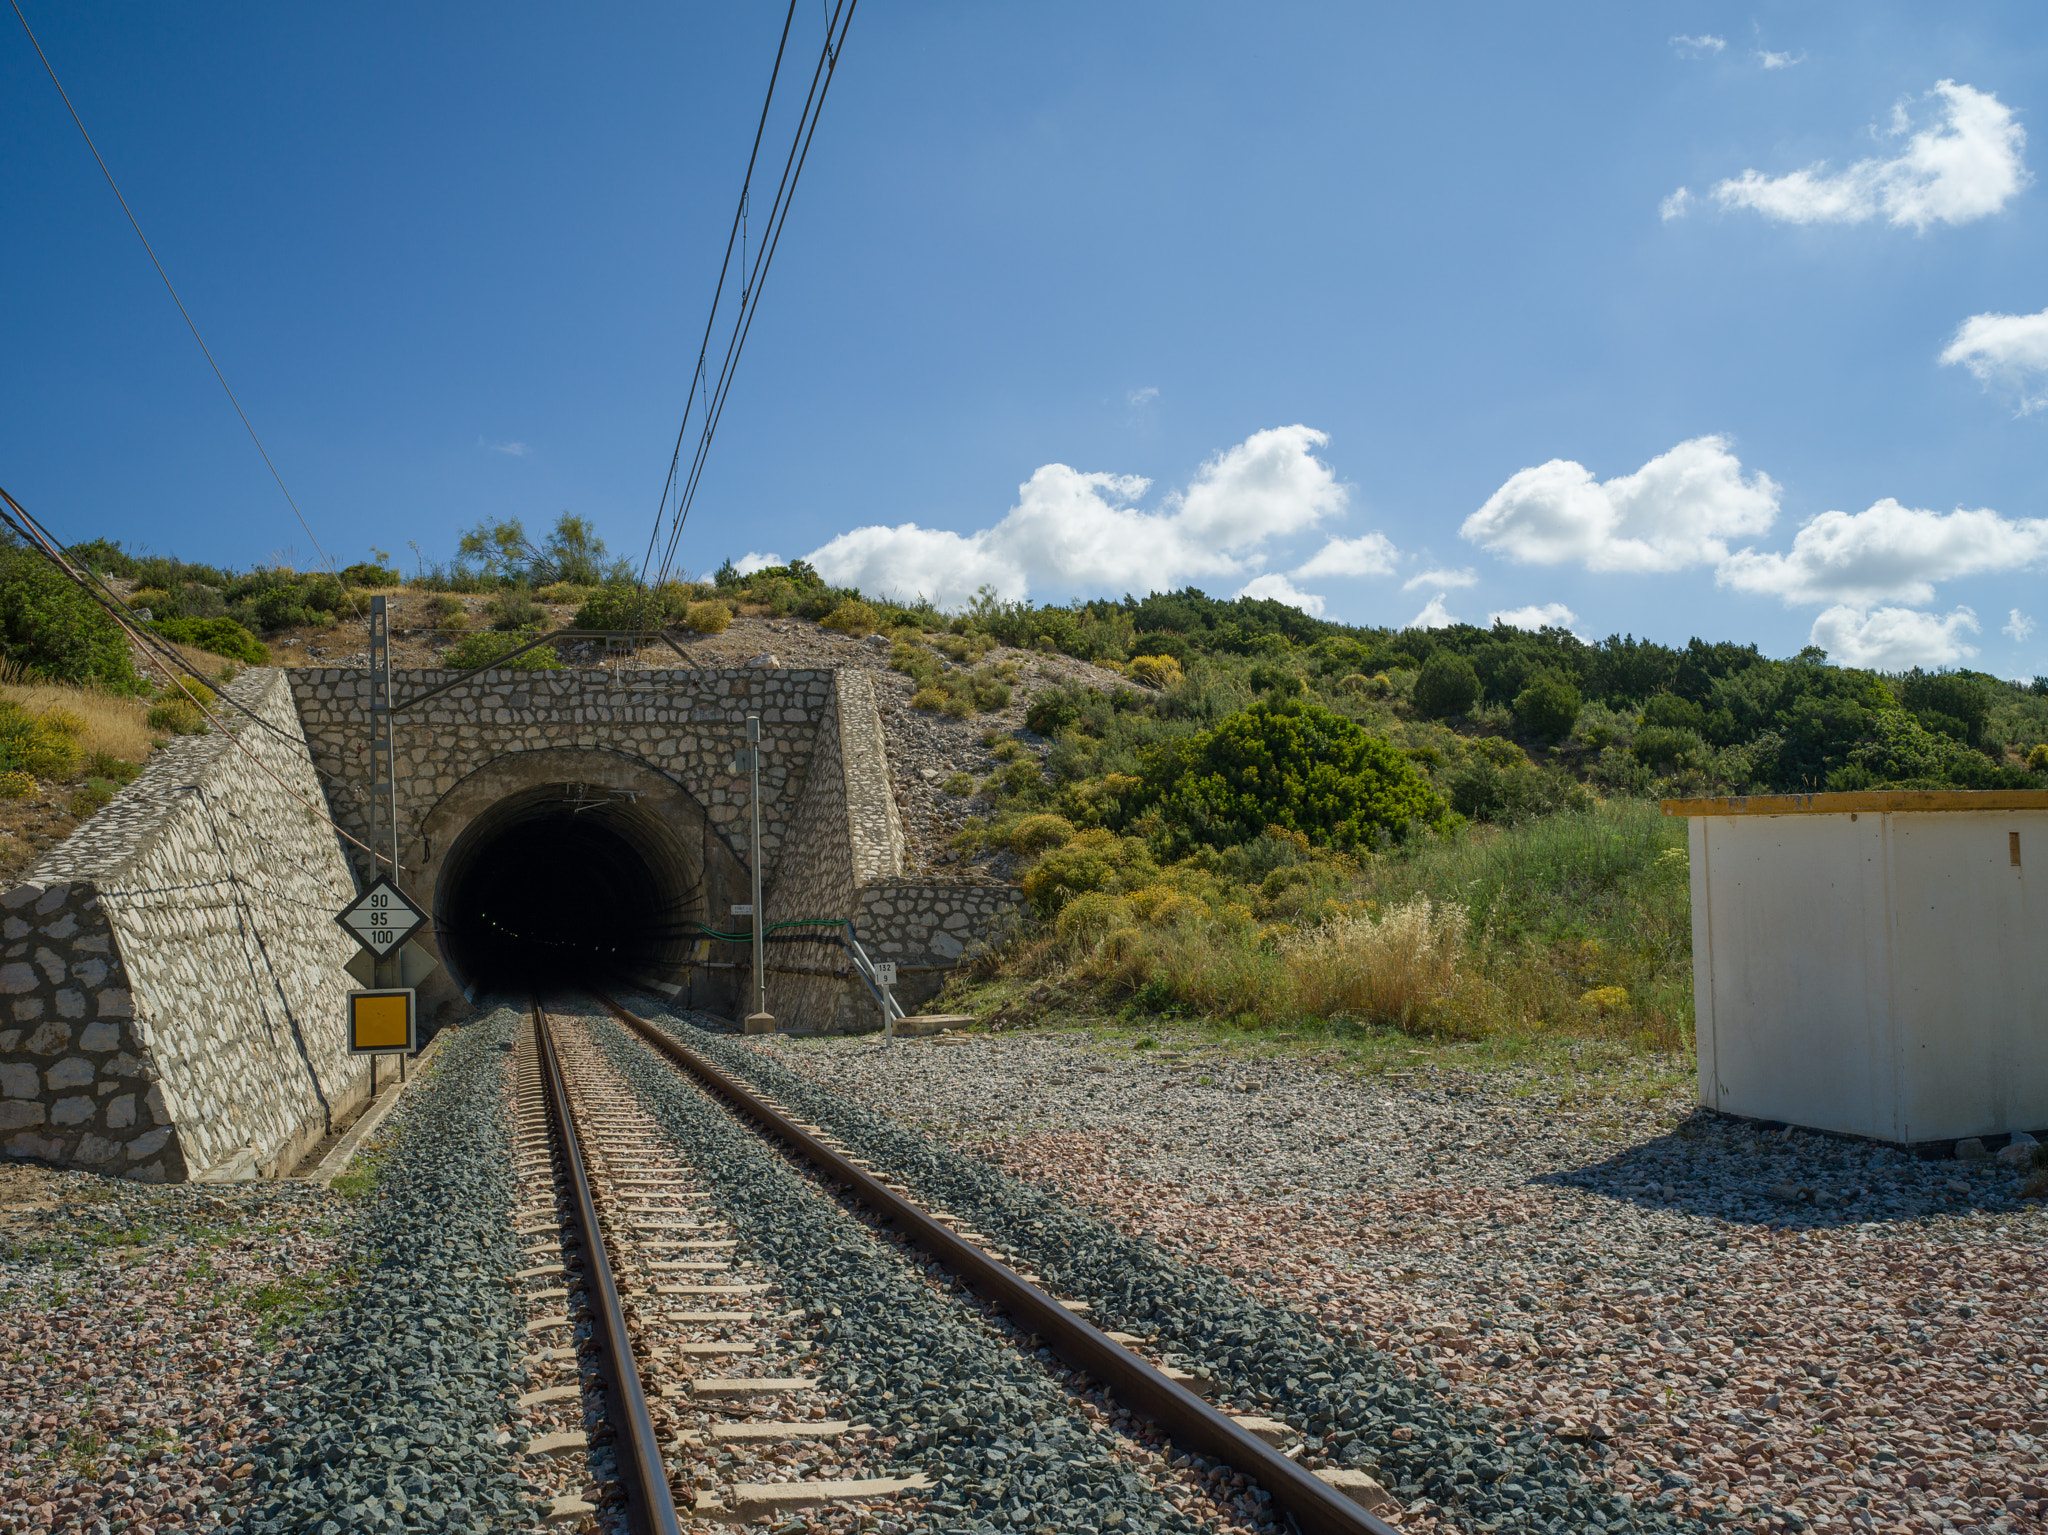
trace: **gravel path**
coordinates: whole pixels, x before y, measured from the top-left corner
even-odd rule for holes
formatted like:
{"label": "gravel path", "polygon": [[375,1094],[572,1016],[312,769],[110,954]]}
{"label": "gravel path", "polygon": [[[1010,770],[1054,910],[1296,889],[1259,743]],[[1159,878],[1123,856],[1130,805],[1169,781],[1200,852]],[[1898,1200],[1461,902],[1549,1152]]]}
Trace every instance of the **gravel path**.
{"label": "gravel path", "polygon": [[[2048,1513],[2048,1329],[2042,1303],[2048,1211],[2015,1201],[2016,1175],[1992,1164],[1932,1163],[1886,1149],[1757,1128],[1629,1101],[1567,1101],[1536,1078],[1421,1070],[1400,1081],[1341,1076],[1315,1060],[1188,1050],[1134,1057],[1071,1034],[1040,1033],[939,1048],[830,1040],[727,1046],[772,1076],[783,1063],[896,1121],[931,1129],[1215,1277],[1229,1276],[1319,1319],[1326,1334],[1357,1331],[1411,1378],[1436,1383],[1457,1410],[1495,1415],[1503,1433],[1542,1427],[1636,1498],[1748,1529],[2039,1529]],[[912,1157],[910,1139],[876,1138],[875,1160]],[[980,1178],[977,1162],[958,1156],[941,1176]]]}

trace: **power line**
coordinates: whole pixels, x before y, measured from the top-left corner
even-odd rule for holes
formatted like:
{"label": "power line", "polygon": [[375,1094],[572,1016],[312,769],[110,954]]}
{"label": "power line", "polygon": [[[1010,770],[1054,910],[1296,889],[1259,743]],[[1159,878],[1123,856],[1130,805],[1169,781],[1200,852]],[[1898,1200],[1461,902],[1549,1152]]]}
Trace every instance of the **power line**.
{"label": "power line", "polygon": [[790,0],[740,195],[700,348],[661,501],[641,570],[641,582],[644,586],[648,564],[651,560],[669,494],[674,485],[692,406],[704,374],[704,363],[731,262],[734,245],[743,231],[752,177],[773,99],[798,0]]}
{"label": "power line", "polygon": [[[347,588],[292,495],[229,384],[137,220],[22,11],[18,0],[9,1],[76,125],[160,277],[258,451],[310,541],[345,595]],[[363,611],[352,595],[348,596],[359,617]]]}
{"label": "power line", "polygon": [[[750,268],[745,266],[737,316],[717,381],[704,400],[700,437],[688,474],[677,497],[668,537],[655,582],[666,580],[673,563],[680,536],[700,484],[705,464],[785,223],[858,0],[837,0],[827,18],[826,33],[756,255]],[[673,462],[656,520],[655,537],[659,538],[661,518],[666,513],[669,490],[675,486],[677,462]],[[693,400],[703,377],[705,356],[701,350],[690,394]],[[688,426],[687,405],[675,460],[679,461],[681,438]],[[717,300],[707,324],[707,338],[716,321]],[[739,212],[746,213],[748,192],[743,190]],[[750,157],[748,177],[750,184],[753,162]]]}
{"label": "power line", "polygon": [[[75,567],[46,528],[23,509],[13,497],[0,488],[0,501],[13,511],[0,511],[0,521],[13,528],[31,546],[104,608],[132,643],[175,684],[175,673],[138,627],[140,621],[124,603],[103,599],[91,581]],[[182,688],[178,689],[229,742],[284,791],[328,823],[338,835],[376,858],[381,855],[341,825],[326,805],[313,803],[274,771],[193,692]],[[292,745],[306,751],[308,763],[318,772],[309,748],[224,692],[216,697]],[[171,658],[196,678],[200,675],[174,650]]]}

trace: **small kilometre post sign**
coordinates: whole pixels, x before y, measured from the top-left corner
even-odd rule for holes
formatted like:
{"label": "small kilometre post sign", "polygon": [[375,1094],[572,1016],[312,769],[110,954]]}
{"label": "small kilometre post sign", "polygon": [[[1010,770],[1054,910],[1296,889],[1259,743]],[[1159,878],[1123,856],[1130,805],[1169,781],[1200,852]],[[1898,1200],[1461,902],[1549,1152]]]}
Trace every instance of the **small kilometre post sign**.
{"label": "small kilometre post sign", "polygon": [[393,952],[425,924],[427,916],[396,888],[389,879],[380,876],[372,885],[338,914],[336,920],[368,950],[380,958]]}

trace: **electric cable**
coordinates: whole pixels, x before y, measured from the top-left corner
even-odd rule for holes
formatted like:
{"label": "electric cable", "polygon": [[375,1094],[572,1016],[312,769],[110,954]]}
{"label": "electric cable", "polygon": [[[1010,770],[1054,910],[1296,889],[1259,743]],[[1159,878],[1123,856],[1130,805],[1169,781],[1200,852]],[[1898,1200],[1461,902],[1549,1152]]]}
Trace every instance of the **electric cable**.
{"label": "electric cable", "polygon": [[51,80],[160,277],[245,428],[304,531],[337,584],[350,601],[358,617],[364,616],[361,607],[347,588],[292,495],[219,366],[137,220],[25,16],[18,0],[9,1]]}
{"label": "electric cable", "polygon": [[735,245],[742,232],[750,193],[751,179],[772,103],[798,0],[790,0],[740,194],[699,352],[662,497],[640,573],[640,585],[645,586],[647,569],[657,542],[669,492],[673,488],[696,391],[703,379],[704,364]]}
{"label": "electric cable", "polygon": [[[761,244],[751,266],[744,262],[740,306],[716,385],[705,396],[700,437],[689,471],[677,498],[668,539],[654,580],[657,586],[666,580],[673,566],[677,546],[702,478],[703,471],[779,239],[841,54],[857,0],[839,0],[827,17],[826,34],[810,88],[799,116]],[[681,441],[688,429],[688,402],[649,548],[659,541],[661,520],[668,512],[668,495],[675,486]],[[702,381],[705,357],[701,349],[690,392],[692,402]],[[744,188],[734,224],[736,234],[748,209],[749,190]],[[707,328],[706,345],[717,318],[718,301],[715,297]],[[750,156],[748,175],[749,189],[754,161]],[[719,289],[722,294],[725,273],[722,267]],[[732,242],[730,236],[726,255],[729,262]],[[642,584],[646,584],[646,567],[643,561]]]}
{"label": "electric cable", "polygon": [[[253,764],[288,794],[328,823],[337,834],[377,860],[384,856],[355,836],[339,823],[325,804],[316,804],[289,784],[258,757],[242,739],[197,696],[180,687],[179,692],[191,701],[206,720],[221,732],[228,742],[250,759]],[[29,519],[31,526],[25,526],[9,513],[0,512],[0,521],[13,528],[90,596],[96,596],[93,585],[73,567],[61,549],[33,519]],[[163,671],[167,680],[175,684],[177,677],[129,622],[130,614],[108,608],[109,614],[137,648]],[[290,737],[235,700],[228,699],[236,709],[261,723],[288,741]],[[20,512],[19,503],[1,490],[0,497],[9,506]],[[403,869],[395,868],[394,875]]]}

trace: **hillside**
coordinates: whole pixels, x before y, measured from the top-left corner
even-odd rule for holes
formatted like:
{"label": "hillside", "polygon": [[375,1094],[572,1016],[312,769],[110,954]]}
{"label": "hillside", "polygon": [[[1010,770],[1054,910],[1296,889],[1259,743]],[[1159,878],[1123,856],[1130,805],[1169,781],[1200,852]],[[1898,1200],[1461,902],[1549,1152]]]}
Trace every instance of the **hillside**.
{"label": "hillside", "polygon": [[[364,597],[391,595],[399,665],[476,666],[564,626],[641,631],[637,644],[568,641],[527,652],[515,665],[737,663],[862,666],[886,673],[883,706],[913,866],[1022,882],[1033,920],[957,980],[949,1002],[1017,1022],[1054,1005],[1272,1027],[1402,1031],[1455,1039],[1558,1029],[1677,1045],[1690,1023],[1689,933],[1682,825],[1659,814],[1658,799],[1719,792],[2048,786],[2048,679],[2022,686],[1975,672],[1883,674],[1833,666],[1817,650],[1778,660],[1738,642],[1586,641],[1564,630],[1370,628],[1314,619],[1282,603],[1180,592],[1058,606],[979,600],[955,614],[833,588],[801,564],[641,590],[576,519],[565,517],[542,546],[504,522],[465,537],[463,559],[412,575],[372,562],[331,577],[270,567],[238,572],[127,552],[102,540],[73,550],[212,676],[241,665],[361,662]],[[161,738],[205,725],[189,701],[147,684],[113,622],[25,549],[7,550],[0,632],[10,682],[0,737],[0,857],[11,872],[94,808]]]}

